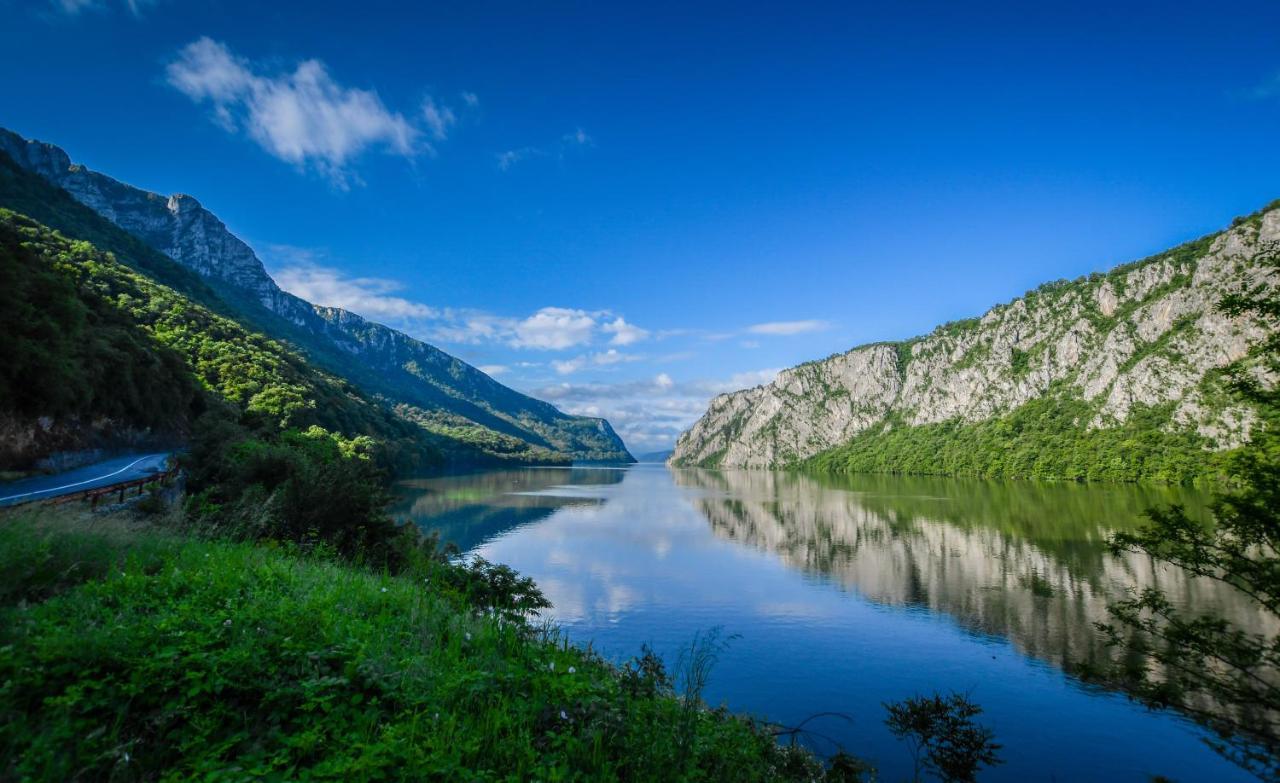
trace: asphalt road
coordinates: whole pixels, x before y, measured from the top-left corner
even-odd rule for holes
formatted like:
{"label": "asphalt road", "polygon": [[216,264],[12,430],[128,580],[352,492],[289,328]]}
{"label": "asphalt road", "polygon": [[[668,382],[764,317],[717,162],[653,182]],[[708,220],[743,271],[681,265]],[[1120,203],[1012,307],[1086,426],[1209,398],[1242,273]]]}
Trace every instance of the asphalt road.
{"label": "asphalt road", "polygon": [[114,458],[92,465],[53,475],[29,478],[11,482],[0,483],[0,507],[16,505],[31,501],[51,498],[142,478],[164,471],[169,453],[135,454]]}

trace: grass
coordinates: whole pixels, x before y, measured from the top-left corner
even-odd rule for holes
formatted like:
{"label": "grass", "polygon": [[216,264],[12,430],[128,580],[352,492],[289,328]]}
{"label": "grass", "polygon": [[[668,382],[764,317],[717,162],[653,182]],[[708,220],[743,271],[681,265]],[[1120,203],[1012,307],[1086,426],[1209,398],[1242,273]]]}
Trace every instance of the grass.
{"label": "grass", "polygon": [[648,654],[621,667],[563,641],[554,629],[511,613],[478,609],[440,572],[421,571],[394,576],[284,547],[197,539],[126,515],[103,517],[68,511],[0,515],[0,759],[0,779],[43,780],[437,779],[442,780],[841,780],[803,751],[779,746],[768,724],[707,707],[676,692],[662,662]]}

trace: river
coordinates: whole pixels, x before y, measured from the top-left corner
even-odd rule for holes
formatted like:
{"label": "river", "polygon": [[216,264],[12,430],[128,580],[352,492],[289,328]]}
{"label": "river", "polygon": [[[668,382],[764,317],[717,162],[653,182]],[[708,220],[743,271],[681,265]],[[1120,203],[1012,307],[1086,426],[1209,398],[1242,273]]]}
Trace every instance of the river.
{"label": "river", "polygon": [[1145,781],[1158,774],[1180,781],[1252,780],[1203,744],[1200,730],[1174,714],[1151,712],[1115,693],[1088,686],[1065,673],[1064,664],[1108,656],[1093,623],[1107,619],[1106,604],[1132,586],[1160,585],[1182,606],[1224,614],[1249,628],[1266,628],[1266,620],[1230,590],[1156,565],[1141,556],[1110,556],[1103,543],[1110,532],[1139,524],[1143,508],[1176,502],[1204,514],[1206,497],[1187,489],[868,476],[831,478],[765,471],[676,470],[644,464],[628,467],[531,468],[408,480],[398,484],[396,513],[472,552],[533,577],[554,605],[549,615],[576,641],[620,662],[648,644],[672,662],[697,634],[718,629],[728,641],[705,694],[708,701],[792,725],[817,712],[844,712],[852,721],[826,717],[810,724],[814,750],[830,752],[835,742],[876,764],[886,782],[910,778],[910,752],[884,728],[882,703],[936,690],[965,692],[985,710],[981,720],[994,729],[1005,763],[979,775],[983,781]]}

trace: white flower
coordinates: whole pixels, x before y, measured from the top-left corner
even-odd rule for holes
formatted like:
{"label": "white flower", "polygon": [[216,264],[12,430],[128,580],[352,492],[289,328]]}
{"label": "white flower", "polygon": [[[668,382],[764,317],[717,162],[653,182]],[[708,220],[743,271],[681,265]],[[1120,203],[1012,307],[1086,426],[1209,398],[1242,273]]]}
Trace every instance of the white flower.
{"label": "white flower", "polygon": [[382,593],[384,593],[388,592],[388,588],[384,587],[382,587],[381,590]]}
{"label": "white flower", "polygon": [[549,663],[549,670],[554,672],[555,668],[555,662],[553,661]]}
{"label": "white flower", "polygon": [[232,625],[232,620],[228,618],[223,623],[224,627],[228,627]]}
{"label": "white flower", "polygon": [[568,720],[568,716],[564,710],[560,710],[560,718],[563,720]]}
{"label": "white flower", "polygon": [[465,640],[470,641],[472,637],[470,633],[468,632],[466,633],[465,634]]}
{"label": "white flower", "polygon": [[569,674],[574,674],[577,672],[576,671],[575,667],[571,666],[567,670]]}

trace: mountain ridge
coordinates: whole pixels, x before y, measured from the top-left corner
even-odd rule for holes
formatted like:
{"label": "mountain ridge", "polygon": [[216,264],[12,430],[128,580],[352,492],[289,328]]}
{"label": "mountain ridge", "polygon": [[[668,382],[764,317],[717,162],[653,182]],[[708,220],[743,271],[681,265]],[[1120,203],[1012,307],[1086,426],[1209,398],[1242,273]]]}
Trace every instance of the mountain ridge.
{"label": "mountain ridge", "polygon": [[[1256,322],[1228,317],[1215,307],[1223,295],[1271,280],[1280,239],[1280,210],[1273,204],[1226,229],[1145,259],[1071,281],[1053,281],[975,318],[944,324],[926,335],[901,341],[873,343],[785,370],[770,384],[714,397],[704,415],[679,438],[670,463],[683,466],[769,468],[807,463],[824,469],[1067,478],[1162,478],[1179,481],[1207,468],[1211,454],[1246,441],[1253,412],[1227,398],[1219,379],[1224,367],[1243,357],[1264,332]],[[1140,462],[1136,468],[1101,469],[1086,456],[1074,457],[1076,464],[1037,463],[1037,455],[1024,453],[1012,467],[996,452],[970,457],[945,448],[954,442],[1010,454],[1052,442],[1063,448],[1127,449],[1128,437],[1105,443],[1091,432],[1113,433],[1136,417],[1155,421],[1161,437],[1147,447],[1171,452],[1165,460],[1138,451],[1107,453],[1104,458]],[[985,423],[1018,428],[1014,434],[972,431]],[[1068,421],[1045,421],[1069,413]]]}
{"label": "mountain ridge", "polygon": [[523,440],[533,447],[558,452],[575,459],[629,462],[634,460],[606,420],[565,414],[552,405],[506,387],[470,365],[424,342],[340,308],[315,305],[278,287],[252,249],[228,230],[223,221],[187,194],[162,195],[136,188],[72,162],[70,156],[56,145],[27,139],[0,127],[0,150],[22,167],[70,194],[74,199],[158,251],[200,275],[246,321],[269,336],[286,340],[326,369],[351,379],[395,408],[404,417],[439,434],[480,443],[491,442],[490,432]]}

